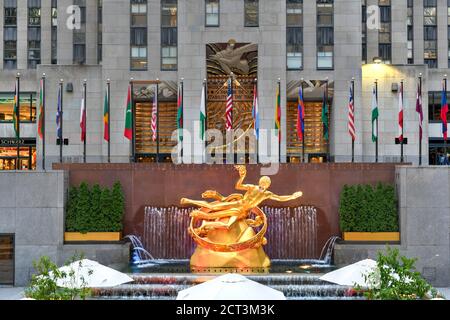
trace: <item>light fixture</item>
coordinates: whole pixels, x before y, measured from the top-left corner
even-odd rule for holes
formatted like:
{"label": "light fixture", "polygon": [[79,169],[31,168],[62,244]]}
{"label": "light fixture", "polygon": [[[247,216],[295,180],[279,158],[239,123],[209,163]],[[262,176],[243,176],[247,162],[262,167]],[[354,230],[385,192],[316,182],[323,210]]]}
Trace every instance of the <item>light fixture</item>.
{"label": "light fixture", "polygon": [[373,60],[374,63],[377,64],[381,64],[382,63],[382,59],[379,57],[374,57]]}

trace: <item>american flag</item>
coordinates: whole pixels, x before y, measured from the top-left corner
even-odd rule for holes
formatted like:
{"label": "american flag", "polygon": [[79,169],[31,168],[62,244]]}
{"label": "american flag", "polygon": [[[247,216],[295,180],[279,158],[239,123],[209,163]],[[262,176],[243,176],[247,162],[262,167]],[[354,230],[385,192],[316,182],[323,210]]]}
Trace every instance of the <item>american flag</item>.
{"label": "american flag", "polygon": [[232,86],[233,82],[231,76],[228,80],[228,90],[226,108],[226,130],[228,131],[232,130],[233,116],[233,90]]}
{"label": "american flag", "polygon": [[349,105],[348,112],[348,127],[349,133],[353,141],[357,140],[356,139],[355,125],[354,110],[354,97],[353,88],[351,84],[350,89]]}
{"label": "american flag", "polygon": [[158,108],[158,95],[157,88],[155,88],[155,93],[153,101],[152,116],[151,124],[151,128],[153,135],[152,137],[153,141],[156,141],[157,137],[157,126]]}

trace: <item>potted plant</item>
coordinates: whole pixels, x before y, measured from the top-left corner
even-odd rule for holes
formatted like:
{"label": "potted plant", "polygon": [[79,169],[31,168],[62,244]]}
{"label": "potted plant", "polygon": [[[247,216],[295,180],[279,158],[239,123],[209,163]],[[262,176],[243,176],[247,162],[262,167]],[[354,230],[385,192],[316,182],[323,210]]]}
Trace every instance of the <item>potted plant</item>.
{"label": "potted plant", "polygon": [[339,209],[341,230],[345,241],[363,241],[386,242],[395,242],[400,241],[399,224],[398,220],[397,201],[394,186],[381,183],[374,187],[371,185],[364,185],[344,186],[340,198],[340,205]]}
{"label": "potted plant", "polygon": [[123,228],[124,202],[124,196],[120,182],[116,182],[111,190],[95,184],[91,189],[87,183],[81,183],[79,187],[72,187],[69,192],[67,207],[66,222],[66,231],[64,236],[65,242],[96,241],[119,241],[121,238],[121,233]]}

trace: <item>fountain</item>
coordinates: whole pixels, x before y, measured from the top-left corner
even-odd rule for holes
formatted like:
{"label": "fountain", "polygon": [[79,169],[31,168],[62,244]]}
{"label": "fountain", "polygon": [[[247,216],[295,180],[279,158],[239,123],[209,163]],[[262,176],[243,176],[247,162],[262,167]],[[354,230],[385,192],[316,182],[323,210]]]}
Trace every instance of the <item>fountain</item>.
{"label": "fountain", "polygon": [[[246,274],[250,279],[283,292],[288,299],[296,300],[307,299],[363,299],[349,288],[324,282],[319,279],[322,274],[334,269],[332,262],[334,246],[339,238],[335,236],[328,239],[319,254],[317,240],[318,228],[316,207],[308,206],[291,207],[283,208],[265,207],[255,210],[256,206],[245,210],[237,209],[237,215],[221,215],[223,207],[234,201],[239,201],[244,197],[236,195],[224,197],[214,191],[207,191],[202,197],[217,199],[213,203],[221,208],[218,217],[211,215],[211,210],[218,215],[206,201],[183,200],[182,203],[200,206],[202,209],[173,207],[166,208],[154,207],[145,207],[145,214],[143,240],[133,235],[126,236],[132,247],[132,260],[128,271],[135,282],[112,288],[100,288],[92,290],[95,297],[102,299],[175,299],[179,291],[212,279],[218,273],[238,272]],[[247,238],[236,238],[232,227],[235,222],[240,234],[246,234]],[[249,255],[242,255],[237,259],[229,259],[228,252],[235,256],[240,254],[249,249]],[[238,166],[241,184],[246,171]],[[289,200],[301,195],[298,193],[293,196],[277,197],[282,200]],[[170,241],[163,241],[167,235],[177,235],[169,237]],[[223,241],[215,243],[218,238]],[[267,258],[266,251],[272,259]],[[249,257],[258,258],[252,261]]]}

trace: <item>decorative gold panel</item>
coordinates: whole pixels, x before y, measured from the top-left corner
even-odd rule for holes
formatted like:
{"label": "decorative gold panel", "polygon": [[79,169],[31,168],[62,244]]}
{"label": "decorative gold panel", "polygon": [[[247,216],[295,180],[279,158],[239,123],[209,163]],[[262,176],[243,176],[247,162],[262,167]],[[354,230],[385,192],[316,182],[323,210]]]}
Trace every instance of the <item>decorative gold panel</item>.
{"label": "decorative gold panel", "polygon": [[[328,153],[329,147],[329,141],[324,140],[323,136],[322,109],[322,102],[305,102],[305,154],[316,154],[321,153],[325,154]],[[287,104],[287,156],[301,157],[302,153],[302,141],[298,139],[296,124],[297,126],[297,101],[289,101]]]}

